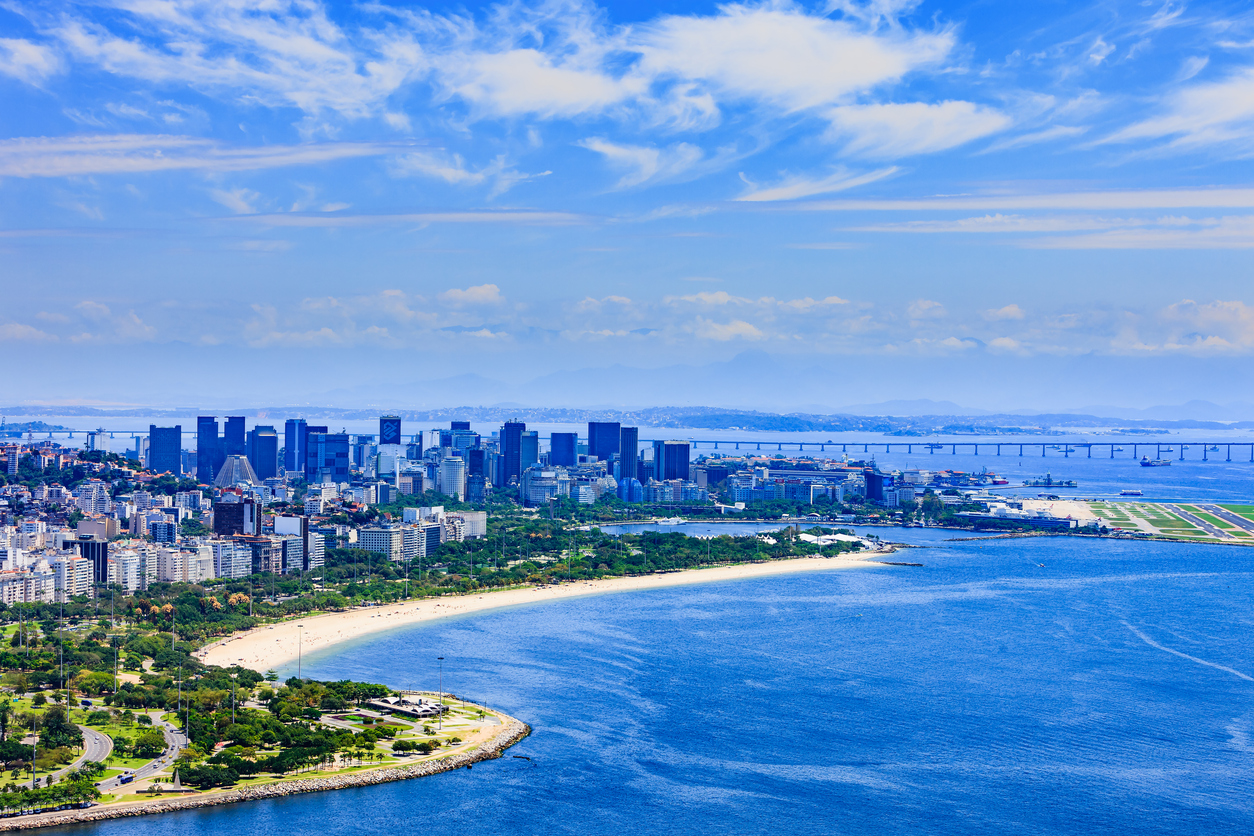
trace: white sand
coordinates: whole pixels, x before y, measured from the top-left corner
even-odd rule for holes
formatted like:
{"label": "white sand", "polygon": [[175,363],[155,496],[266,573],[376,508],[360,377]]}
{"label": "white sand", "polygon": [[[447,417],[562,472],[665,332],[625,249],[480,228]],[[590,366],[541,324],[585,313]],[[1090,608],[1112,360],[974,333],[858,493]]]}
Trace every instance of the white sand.
{"label": "white sand", "polygon": [[589,595],[743,579],[781,574],[869,566],[867,561],[884,556],[885,552],[860,552],[857,557],[804,558],[689,570],[636,577],[613,578],[549,586],[482,592],[318,615],[267,626],[237,635],[199,651],[197,655],[204,663],[223,666],[240,665],[262,672],[296,660],[299,653],[306,654],[373,633],[441,618],[518,605],[558,600]]}

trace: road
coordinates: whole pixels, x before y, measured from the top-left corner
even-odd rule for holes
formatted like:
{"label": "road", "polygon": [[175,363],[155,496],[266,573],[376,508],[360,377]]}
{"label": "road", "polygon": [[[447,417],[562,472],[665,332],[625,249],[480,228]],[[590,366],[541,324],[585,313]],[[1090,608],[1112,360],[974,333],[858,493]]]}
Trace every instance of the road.
{"label": "road", "polygon": [[1250,533],[1254,533],[1254,522],[1232,512],[1215,505],[1198,505],[1197,507],[1218,518],[1234,525]]}
{"label": "road", "polygon": [[1164,507],[1168,509],[1173,513],[1179,516],[1189,523],[1201,529],[1212,536],[1221,539],[1235,539],[1231,534],[1221,529],[1199,517],[1189,512],[1182,509],[1176,505],[1165,505]]}
{"label": "road", "polygon": [[72,763],[52,773],[54,780],[58,780],[70,772],[77,769],[89,760],[104,763],[111,753],[113,748],[113,743],[109,736],[98,731],[84,726],[79,726],[84,735],[84,753]]}
{"label": "road", "polygon": [[[135,780],[139,781],[163,770],[172,764],[177,758],[182,749],[186,748],[188,742],[185,735],[168,722],[160,721],[155,725],[162,730],[166,741],[166,748],[161,755],[131,772],[135,776]],[[119,775],[100,782],[97,786],[103,792],[108,792],[121,786],[119,779],[123,776]]]}

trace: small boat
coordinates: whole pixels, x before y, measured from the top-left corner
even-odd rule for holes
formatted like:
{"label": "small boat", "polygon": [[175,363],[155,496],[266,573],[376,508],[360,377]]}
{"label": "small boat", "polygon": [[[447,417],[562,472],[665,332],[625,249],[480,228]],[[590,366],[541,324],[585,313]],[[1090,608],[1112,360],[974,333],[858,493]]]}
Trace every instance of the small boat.
{"label": "small boat", "polygon": [[1122,490],[1119,495],[1121,496],[1136,497],[1143,496],[1143,491],[1136,489],[1129,490]]}
{"label": "small boat", "polygon": [[1142,457],[1139,464],[1143,467],[1153,467],[1170,466],[1171,461],[1166,459],[1159,459],[1151,460],[1146,457]]}
{"label": "small boat", "polygon": [[1124,449],[1122,446],[1118,446],[1114,447],[1114,452],[1124,452],[1125,447]]}
{"label": "small boat", "polygon": [[1207,451],[1212,452],[1219,452],[1219,445],[1212,445],[1207,447]]}

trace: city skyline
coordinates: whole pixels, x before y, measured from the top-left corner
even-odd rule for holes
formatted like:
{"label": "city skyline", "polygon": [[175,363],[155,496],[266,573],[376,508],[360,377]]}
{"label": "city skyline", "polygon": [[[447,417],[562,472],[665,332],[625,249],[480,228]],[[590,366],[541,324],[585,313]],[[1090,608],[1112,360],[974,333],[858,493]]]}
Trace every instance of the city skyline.
{"label": "city skyline", "polygon": [[[927,397],[983,409],[1047,409],[1244,401],[1254,326],[1246,279],[1254,227],[1247,159],[1254,141],[1254,19],[1241,4],[1058,3],[1047,7],[928,2],[426,4],[309,3],[8,4],[0,13],[0,99],[9,117],[0,145],[0,253],[6,278],[0,345],[27,373],[16,403],[303,403],[609,405],[699,404],[784,411]],[[109,375],[81,374],[86,357],[104,361]]]}

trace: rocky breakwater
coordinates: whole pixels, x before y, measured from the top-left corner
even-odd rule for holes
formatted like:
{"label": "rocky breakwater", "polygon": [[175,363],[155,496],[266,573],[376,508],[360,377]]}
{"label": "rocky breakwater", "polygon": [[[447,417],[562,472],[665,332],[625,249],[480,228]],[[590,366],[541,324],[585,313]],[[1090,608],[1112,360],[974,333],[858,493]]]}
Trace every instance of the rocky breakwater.
{"label": "rocky breakwater", "polygon": [[173,798],[155,797],[150,801],[103,805],[87,809],[56,812],[0,819],[0,832],[49,827],[119,818],[143,816],[203,807],[379,784],[431,775],[470,766],[481,761],[500,758],[505,750],[530,734],[530,726],[516,720],[510,720],[496,736],[466,751],[408,765],[379,768],[327,777],[289,780],[231,790],[201,793]]}

